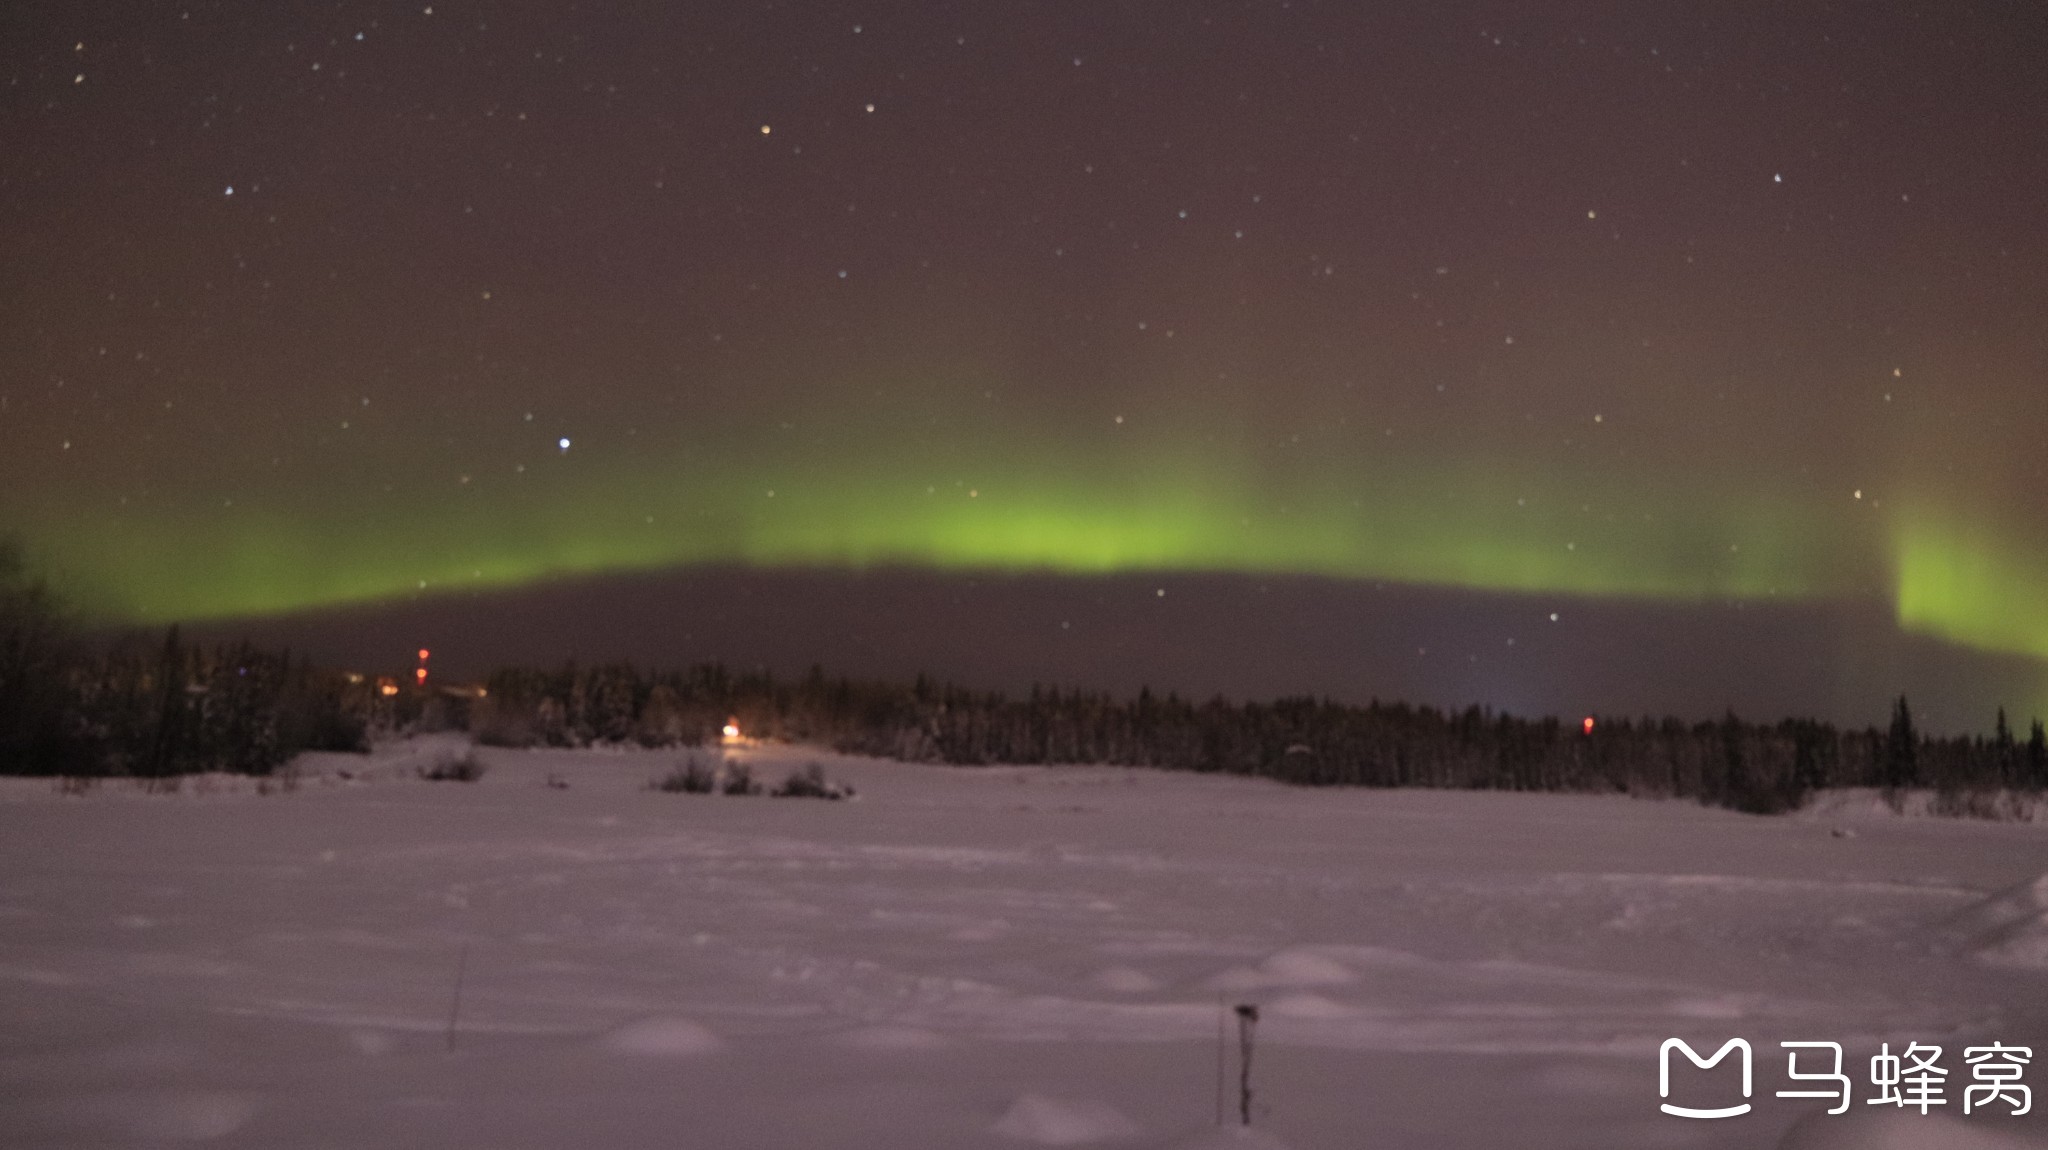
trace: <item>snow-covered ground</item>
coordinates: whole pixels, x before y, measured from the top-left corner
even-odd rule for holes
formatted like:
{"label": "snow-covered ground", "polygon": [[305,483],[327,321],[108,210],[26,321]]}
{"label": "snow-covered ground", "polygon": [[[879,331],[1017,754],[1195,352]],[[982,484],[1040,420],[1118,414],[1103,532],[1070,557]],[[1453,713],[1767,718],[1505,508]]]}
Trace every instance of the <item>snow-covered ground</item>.
{"label": "snow-covered ground", "polygon": [[[698,1147],[719,1150],[1113,1147],[1831,1147],[2048,1145],[2048,1099],[2022,1119],[2000,1107],[1962,1119],[1963,1047],[1997,1041],[2038,1051],[2022,1082],[2048,1090],[2048,825],[1894,817],[1875,804],[1838,803],[1828,814],[1773,818],[1618,797],[1290,789],[1261,781],[1103,768],[944,768],[845,758],[788,746],[739,752],[768,783],[812,759],[859,790],[854,802],[661,794],[645,787],[680,758],[672,753],[479,751],[489,771],[477,784],[418,781],[412,769],[437,751],[431,741],[386,747],[371,759],[312,755],[296,788],[259,795],[248,780],[189,780],[172,796],[107,786],[77,797],[25,779],[0,785],[0,1146]],[[1659,1114],[1657,1050],[1675,1035],[1707,1054],[1729,1037],[1748,1038],[1758,1055],[1752,1113],[1714,1122]],[[1870,1054],[1917,1040],[1943,1045],[1948,1103],[1930,1117],[1867,1105]],[[1258,1005],[1253,1135],[1217,1131],[1219,1019],[1239,1002]],[[1841,1041],[1857,1099],[1846,1117],[1788,1098],[1780,1040]],[[1681,1087],[1733,1090],[1680,1062]]]}

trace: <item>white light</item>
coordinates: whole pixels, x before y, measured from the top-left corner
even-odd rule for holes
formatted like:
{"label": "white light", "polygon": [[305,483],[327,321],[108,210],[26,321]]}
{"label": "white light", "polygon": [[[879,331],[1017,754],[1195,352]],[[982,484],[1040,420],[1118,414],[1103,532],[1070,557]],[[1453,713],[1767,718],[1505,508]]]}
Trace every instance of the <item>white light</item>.
{"label": "white light", "polygon": [[558,448],[562,451],[567,451],[571,445],[571,440],[567,437],[561,437],[558,441]]}

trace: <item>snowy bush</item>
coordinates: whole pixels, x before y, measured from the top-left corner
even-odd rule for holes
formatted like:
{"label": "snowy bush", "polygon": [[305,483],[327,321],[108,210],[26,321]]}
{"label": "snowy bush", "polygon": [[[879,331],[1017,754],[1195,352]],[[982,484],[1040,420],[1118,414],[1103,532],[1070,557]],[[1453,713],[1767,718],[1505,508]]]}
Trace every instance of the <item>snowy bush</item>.
{"label": "snowy bush", "polygon": [[718,782],[715,772],[693,755],[675,767],[666,775],[652,784],[652,789],[667,793],[710,794],[716,791]]}
{"label": "snowy bush", "polygon": [[838,800],[851,797],[853,793],[851,786],[827,781],[820,765],[814,762],[799,770],[792,771],[772,793],[772,797],[805,797]]}
{"label": "snowy bush", "polygon": [[473,748],[464,747],[460,749],[443,749],[436,752],[431,763],[418,768],[418,777],[430,781],[447,781],[474,782],[481,778],[486,769],[477,758]]}
{"label": "snowy bush", "polygon": [[762,789],[760,784],[753,780],[750,768],[743,764],[727,759],[723,771],[724,777],[722,790],[725,795],[743,796],[758,795]]}
{"label": "snowy bush", "polygon": [[760,795],[762,788],[753,778],[751,771],[746,765],[727,759],[715,770],[696,755],[692,754],[664,776],[649,783],[649,788],[666,793],[721,794],[732,796]]}

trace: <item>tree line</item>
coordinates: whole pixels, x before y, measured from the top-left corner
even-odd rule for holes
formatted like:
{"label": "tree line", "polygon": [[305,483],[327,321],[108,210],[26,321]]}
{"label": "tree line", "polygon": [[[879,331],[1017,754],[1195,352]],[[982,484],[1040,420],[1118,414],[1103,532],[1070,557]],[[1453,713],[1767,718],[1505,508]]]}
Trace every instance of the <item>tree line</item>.
{"label": "tree line", "polygon": [[2000,709],[1992,736],[1927,737],[1900,697],[1885,728],[1843,729],[1813,720],[1688,722],[1673,718],[1597,718],[1592,724],[1375,701],[1360,706],[1311,697],[1242,703],[1037,687],[1019,698],[918,677],[908,685],[827,677],[820,669],[793,680],[710,665],[651,673],[626,664],[501,669],[477,693],[388,688],[243,643],[207,646],[183,641],[177,632],[91,644],[80,639],[44,586],[26,576],[18,551],[0,541],[0,774],[165,776],[212,770],[266,774],[304,749],[361,750],[369,733],[455,727],[470,731],[480,743],[509,746],[696,746],[715,739],[730,718],[749,736],[825,744],[845,752],[947,764],[1108,764],[1265,777],[1293,784],[1625,793],[1679,797],[1757,813],[1792,809],[1814,790],[1839,787],[1933,788],[1946,793],[2048,789],[2048,738],[2038,717],[2021,740]]}
{"label": "tree line", "polygon": [[500,745],[697,744],[715,737],[729,717],[749,736],[829,744],[840,751],[946,764],[1107,764],[1258,776],[1295,784],[1627,793],[1681,797],[1760,814],[1793,809],[1812,791],[1833,787],[1930,788],[1945,791],[2048,788],[2048,736],[2037,718],[2021,743],[2000,709],[1992,737],[1929,738],[1916,728],[1907,700],[1897,699],[1887,728],[1843,729],[1815,720],[1688,722],[1674,718],[1597,718],[1592,725],[1518,717],[1475,707],[1459,711],[1376,701],[1361,706],[1308,697],[1236,704],[1219,698],[1200,702],[1142,691],[1135,697],[1037,687],[1019,698],[917,678],[911,685],[829,678],[819,669],[793,681],[709,665],[649,674],[624,663],[551,669],[501,669],[463,722],[483,741]]}
{"label": "tree line", "polygon": [[0,774],[163,777],[208,771],[267,774],[305,749],[364,750],[368,695],[357,685],[285,653],[261,651],[245,643],[206,645],[184,642],[175,626],[160,638],[131,635],[96,643],[85,641],[67,619],[47,587],[27,575],[18,550],[0,540]]}

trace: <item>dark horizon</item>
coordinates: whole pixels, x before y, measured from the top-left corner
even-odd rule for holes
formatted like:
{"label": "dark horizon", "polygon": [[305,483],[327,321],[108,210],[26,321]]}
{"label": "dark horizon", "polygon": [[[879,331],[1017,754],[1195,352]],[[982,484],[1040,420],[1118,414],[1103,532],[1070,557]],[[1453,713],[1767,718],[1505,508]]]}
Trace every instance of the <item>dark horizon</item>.
{"label": "dark horizon", "polygon": [[[2026,660],[1989,656],[1883,627],[1883,604],[1624,604],[1549,596],[1504,596],[1313,578],[1144,573],[1092,578],[1031,574],[946,575],[903,569],[862,572],[715,569],[567,581],[496,593],[471,593],[280,618],[203,622],[184,631],[207,642],[243,638],[293,650],[335,669],[410,676],[418,647],[429,648],[436,682],[477,681],[495,669],[625,661],[650,670],[714,663],[793,678],[816,666],[833,676],[906,683],[917,674],[1017,696],[1034,686],[1252,701],[1309,696],[1360,705],[1374,699],[1460,710],[1473,705],[1520,716],[1718,719],[1731,710],[1750,723],[1814,717],[1844,728],[1883,727],[1902,693],[1928,733],[1990,733],[2000,706],[2016,730],[2044,715],[2024,703],[2032,669]],[[1700,674],[1699,666],[1753,658],[1752,673],[1734,685]]]}

